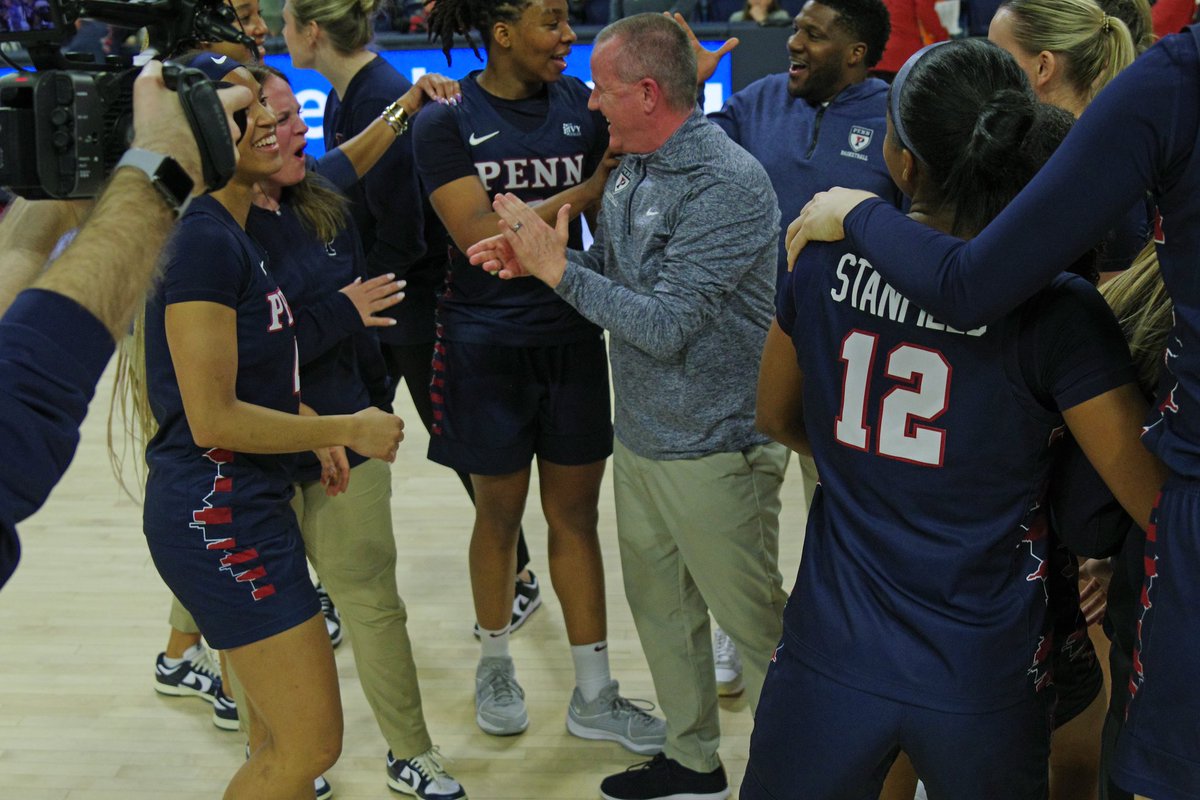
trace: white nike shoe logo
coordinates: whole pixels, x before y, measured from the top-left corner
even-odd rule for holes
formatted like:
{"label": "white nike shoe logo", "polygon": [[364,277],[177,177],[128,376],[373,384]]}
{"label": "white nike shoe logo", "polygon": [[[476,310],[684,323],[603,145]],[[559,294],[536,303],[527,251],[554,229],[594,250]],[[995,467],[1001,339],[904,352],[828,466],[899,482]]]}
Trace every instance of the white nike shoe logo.
{"label": "white nike shoe logo", "polygon": [[468,141],[471,146],[476,146],[498,135],[499,131],[498,130],[481,137],[477,136],[472,132],[469,137]]}
{"label": "white nike shoe logo", "polygon": [[660,211],[656,209],[651,209],[646,212],[645,216],[649,217],[656,216],[660,215]]}
{"label": "white nike shoe logo", "polygon": [[212,62],[217,65],[221,65],[226,61],[227,57],[223,55],[219,57],[213,56],[209,56]]}

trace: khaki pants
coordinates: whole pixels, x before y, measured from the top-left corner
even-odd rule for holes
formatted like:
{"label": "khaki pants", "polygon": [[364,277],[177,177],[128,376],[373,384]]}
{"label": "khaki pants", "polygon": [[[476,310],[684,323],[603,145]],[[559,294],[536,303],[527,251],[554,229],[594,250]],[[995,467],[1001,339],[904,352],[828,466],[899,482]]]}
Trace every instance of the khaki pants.
{"label": "khaki pants", "polygon": [[708,611],[737,646],[743,661],[747,697],[753,710],[757,704],[769,659],[780,638],[785,597],[778,565],[778,518],[780,510],[780,489],[789,451],[777,443],[687,460],[655,461],[634,454],[617,441],[614,454],[614,484],[619,541],[626,594],[667,723],[666,755],[693,770],[709,772],[721,765],[717,753],[720,736],[715,678]]}
{"label": "khaki pants", "polygon": [[391,491],[390,466],[373,458],[352,469],[348,491],[334,498],[327,497],[318,481],[297,485],[293,503],[308,557],[339,611],[350,641],[361,686],[386,741],[397,758],[406,758],[423,753],[432,746],[423,715],[415,664],[406,625],[407,609],[398,594],[395,575],[397,554],[390,509]]}

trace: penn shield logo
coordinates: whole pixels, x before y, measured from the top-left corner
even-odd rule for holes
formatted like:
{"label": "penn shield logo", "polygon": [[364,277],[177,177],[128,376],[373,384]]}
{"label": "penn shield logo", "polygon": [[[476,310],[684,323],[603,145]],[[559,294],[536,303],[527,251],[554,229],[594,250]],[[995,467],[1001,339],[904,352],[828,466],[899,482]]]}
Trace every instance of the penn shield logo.
{"label": "penn shield logo", "polygon": [[848,141],[850,146],[854,152],[861,152],[869,146],[873,137],[873,129],[853,125],[848,136]]}
{"label": "penn shield logo", "polygon": [[622,171],[618,176],[613,189],[614,193],[618,193],[623,191],[629,186],[631,181],[628,172]]}

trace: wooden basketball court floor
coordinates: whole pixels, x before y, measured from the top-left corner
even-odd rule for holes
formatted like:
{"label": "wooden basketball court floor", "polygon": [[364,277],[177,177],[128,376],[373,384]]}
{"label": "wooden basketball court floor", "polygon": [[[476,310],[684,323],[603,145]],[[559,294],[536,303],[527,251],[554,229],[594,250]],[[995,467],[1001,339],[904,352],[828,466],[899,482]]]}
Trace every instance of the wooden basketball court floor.
{"label": "wooden basketball court floor", "polygon": [[[140,528],[140,506],[119,492],[107,461],[105,428],[112,374],[111,366],[92,404],[75,462],[42,511],[19,526],[25,552],[19,570],[0,594],[0,790],[16,800],[195,800],[217,798],[244,755],[240,734],[220,731],[211,724],[211,709],[196,698],[164,698],[152,690],[154,660],[167,641],[169,596],[152,566]],[[474,800],[560,800],[599,797],[599,780],[644,759],[610,743],[582,741],[565,732],[565,714],[574,678],[561,613],[549,584],[544,523],[533,486],[524,522],[535,569],[542,581],[544,605],[512,640],[518,677],[526,691],[531,725],[522,736],[499,738],[483,734],[474,723],[473,676],[479,648],[471,633],[473,615],[465,552],[474,515],[454,473],[424,459],[427,438],[402,388],[398,412],[409,424],[393,473],[395,530],[400,556],[397,581],[406,600],[428,724],[453,773]],[[346,723],[343,755],[327,776],[340,800],[399,797],[385,786],[385,745],[360,690],[348,641],[336,651]],[[610,477],[606,476],[601,502],[600,530],[606,565],[610,648],[613,672],[627,697],[655,699],[653,687],[623,593],[616,540]],[[744,772],[752,721],[744,699],[721,700],[722,757],[735,793]],[[805,510],[797,469],[785,481],[780,564],[789,590],[799,561]]]}

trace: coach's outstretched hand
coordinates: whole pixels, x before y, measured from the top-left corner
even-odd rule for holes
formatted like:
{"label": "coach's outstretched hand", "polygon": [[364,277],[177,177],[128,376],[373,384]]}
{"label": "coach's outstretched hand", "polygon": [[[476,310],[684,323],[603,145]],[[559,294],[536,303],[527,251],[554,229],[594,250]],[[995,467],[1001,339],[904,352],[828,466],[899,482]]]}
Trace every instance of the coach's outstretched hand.
{"label": "coach's outstretched hand", "polygon": [[569,234],[571,204],[565,204],[558,209],[555,227],[549,226],[532,208],[512,194],[496,194],[492,207],[500,217],[498,223],[501,233],[472,245],[466,252],[470,262],[503,279],[508,279],[533,275],[552,287],[556,286],[561,280],[566,268],[566,252]]}
{"label": "coach's outstretched hand", "polygon": [[[157,61],[149,61],[135,80],[133,91],[134,135],[132,146],[171,156],[192,177],[196,192],[203,192],[205,185],[199,150],[177,94],[166,87],[162,77],[162,63]],[[239,85],[218,90],[226,115],[226,121],[231,133],[231,143],[239,139],[240,133],[233,119],[233,112],[248,107],[253,99],[249,90]],[[236,159],[236,146],[231,144]]]}

